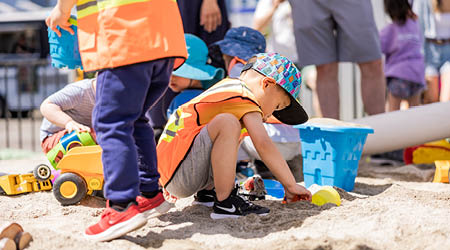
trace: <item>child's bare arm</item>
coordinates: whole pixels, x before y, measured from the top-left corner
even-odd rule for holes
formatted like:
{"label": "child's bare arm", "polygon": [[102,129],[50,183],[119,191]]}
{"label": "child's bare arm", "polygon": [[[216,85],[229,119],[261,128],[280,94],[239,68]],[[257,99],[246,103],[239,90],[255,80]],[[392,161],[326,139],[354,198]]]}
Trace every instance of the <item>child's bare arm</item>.
{"label": "child's bare arm", "polygon": [[74,121],[71,117],[61,110],[60,106],[59,106],[51,102],[47,99],[45,99],[41,105],[40,110],[43,116],[52,123],[57,126],[60,127],[64,128],[68,130],[68,132],[73,132],[71,131],[76,130],[80,132],[85,131],[90,132],[90,128]]}
{"label": "child's bare arm", "polygon": [[77,2],[77,0],[58,0],[57,4],[53,9],[49,16],[47,17],[45,21],[48,27],[55,32],[60,37],[61,37],[61,33],[57,28],[58,25],[61,29],[67,30],[71,34],[73,35],[74,33],[69,22],[70,14],[73,7]]}
{"label": "child's bare arm", "polygon": [[261,114],[256,112],[252,112],[243,116],[243,121],[246,128],[258,153],[263,161],[272,173],[283,185],[286,191],[286,195],[289,201],[295,195],[300,195],[310,200],[311,196],[310,192],[303,187],[296,184],[295,179],[290,170],[286,162],[267,133],[263,125]]}

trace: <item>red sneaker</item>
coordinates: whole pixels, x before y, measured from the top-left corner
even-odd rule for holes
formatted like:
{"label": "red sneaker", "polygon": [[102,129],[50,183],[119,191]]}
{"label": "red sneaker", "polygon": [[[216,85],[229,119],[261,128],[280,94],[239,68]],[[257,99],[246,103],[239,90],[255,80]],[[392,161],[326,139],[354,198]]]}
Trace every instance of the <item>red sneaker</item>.
{"label": "red sneaker", "polygon": [[173,205],[165,200],[163,195],[160,191],[155,197],[151,198],[147,198],[143,196],[137,196],[136,200],[138,204],[139,211],[145,215],[147,219],[167,212],[169,209],[173,207]]}
{"label": "red sneaker", "polygon": [[96,241],[109,241],[117,238],[122,236],[143,226],[147,223],[147,219],[145,218],[144,214],[140,213],[138,206],[132,202],[123,212],[119,212],[110,207],[108,200],[106,209],[102,212],[101,218],[99,222],[87,228],[85,232],[84,236],[88,239]]}

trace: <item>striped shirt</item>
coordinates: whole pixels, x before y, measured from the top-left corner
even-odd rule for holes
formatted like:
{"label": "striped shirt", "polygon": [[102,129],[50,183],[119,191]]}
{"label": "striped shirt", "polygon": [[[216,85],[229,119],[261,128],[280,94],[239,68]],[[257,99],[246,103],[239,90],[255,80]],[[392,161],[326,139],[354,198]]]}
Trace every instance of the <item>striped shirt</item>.
{"label": "striped shirt", "polygon": [[[50,102],[59,106],[61,110],[71,117],[75,121],[88,127],[92,127],[92,112],[95,102],[95,93],[92,85],[94,80],[95,79],[87,79],[69,84],[60,90],[48,97]],[[40,129],[40,140],[41,142],[47,137],[64,129],[53,124],[44,117]]]}

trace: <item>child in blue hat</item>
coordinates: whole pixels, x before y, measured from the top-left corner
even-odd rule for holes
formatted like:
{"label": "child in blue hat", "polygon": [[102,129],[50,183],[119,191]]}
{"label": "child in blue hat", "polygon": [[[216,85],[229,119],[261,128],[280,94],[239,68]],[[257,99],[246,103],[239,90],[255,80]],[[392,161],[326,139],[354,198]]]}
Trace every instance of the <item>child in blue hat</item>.
{"label": "child in blue hat", "polygon": [[203,91],[224,78],[224,70],[220,68],[217,68],[207,64],[208,56],[208,49],[205,43],[197,36],[190,34],[185,34],[185,38],[188,52],[188,57],[184,64],[179,68],[171,73],[172,75],[170,79],[169,88],[176,93],[180,92],[171,102],[167,111],[167,117],[169,117],[178,107],[202,93]]}
{"label": "child in blue hat", "polygon": [[161,176],[160,183],[171,196],[182,198],[195,194],[212,198],[213,212],[210,217],[214,219],[229,218],[234,218],[250,214],[265,215],[269,214],[269,209],[252,203],[240,196],[234,186],[236,173],[237,154],[240,140],[247,131],[262,159],[274,175],[284,185],[287,203],[297,198],[311,201],[311,193],[305,188],[297,184],[287,164],[267,133],[263,125],[264,120],[273,115],[279,120],[287,124],[299,124],[307,121],[308,116],[297,100],[300,90],[301,79],[299,71],[290,60],[276,53],[261,53],[250,59],[243,69],[238,79],[227,78],[221,81],[190,101],[182,105],[171,115],[157,146],[158,164],[158,170]]}
{"label": "child in blue hat", "polygon": [[244,65],[250,58],[256,54],[265,52],[266,48],[266,41],[264,37],[260,32],[249,27],[241,26],[242,27],[232,28],[228,30],[223,40],[216,42],[215,45],[218,45],[222,53],[225,64],[227,71],[229,77],[234,78],[238,78],[241,70]]}
{"label": "child in blue hat", "polygon": [[[169,86],[169,88],[157,103],[148,111],[147,115],[150,124],[153,128],[155,132],[155,140],[158,141],[160,135],[171,113],[180,105],[186,102],[201,93],[203,90],[208,88],[223,78],[225,74],[223,69],[207,64],[209,53],[207,46],[203,40],[192,34],[185,34],[185,39],[188,44],[187,46],[189,61],[173,73]],[[182,80],[180,77],[186,78]],[[186,89],[188,91],[182,91]]]}

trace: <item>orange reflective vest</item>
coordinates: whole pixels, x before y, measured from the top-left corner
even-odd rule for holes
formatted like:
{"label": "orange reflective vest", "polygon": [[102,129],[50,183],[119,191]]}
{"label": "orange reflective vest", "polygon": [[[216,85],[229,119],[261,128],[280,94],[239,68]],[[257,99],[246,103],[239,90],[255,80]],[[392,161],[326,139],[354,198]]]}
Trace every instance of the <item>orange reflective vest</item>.
{"label": "orange reflective vest", "polygon": [[171,179],[176,170],[187,154],[196,137],[203,127],[209,123],[216,115],[223,113],[229,113],[235,115],[239,121],[246,113],[253,112],[262,112],[253,94],[247,86],[241,81],[237,79],[224,79],[187,103],[180,106],[170,117],[157,146],[158,171],[160,174],[160,182],[164,187]]}
{"label": "orange reflective vest", "polygon": [[187,57],[187,53],[182,23],[176,0],[77,0],[78,33],[80,53],[84,70],[89,71],[116,67],[159,59],[172,57],[176,58],[174,68],[179,67]]}

